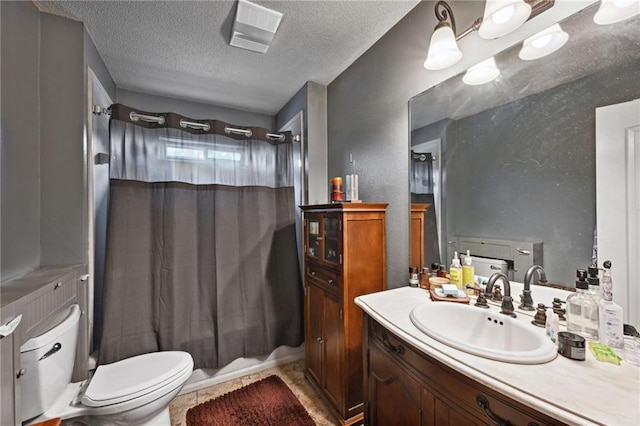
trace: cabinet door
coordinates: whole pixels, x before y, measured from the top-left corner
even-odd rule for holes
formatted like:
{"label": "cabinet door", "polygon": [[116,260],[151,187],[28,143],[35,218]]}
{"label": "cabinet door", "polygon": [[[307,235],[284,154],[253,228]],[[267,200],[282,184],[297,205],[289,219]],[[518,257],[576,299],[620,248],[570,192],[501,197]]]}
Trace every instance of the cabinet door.
{"label": "cabinet door", "polygon": [[323,261],[334,265],[338,265],[342,264],[342,243],[341,239],[342,233],[342,222],[340,214],[335,214],[327,213],[323,215],[322,224],[324,234]]}
{"label": "cabinet door", "polygon": [[343,400],[344,402],[344,388],[343,384],[344,380],[343,367],[344,352],[343,335],[342,306],[338,301],[325,292],[324,297],[324,360],[324,367],[325,379],[323,387],[327,395],[333,404],[344,415]]}
{"label": "cabinet door", "polygon": [[306,231],[305,236],[306,255],[312,258],[319,260],[321,259],[322,251],[322,240],[323,238],[321,234],[321,215],[307,214],[306,218],[305,227]]}
{"label": "cabinet door", "polygon": [[323,303],[324,294],[323,290],[313,285],[307,285],[306,300],[306,331],[307,341],[305,342],[306,354],[306,369],[318,384],[322,384],[322,366],[323,340],[322,320],[323,316]]}
{"label": "cabinet door", "polygon": [[423,410],[423,390],[419,383],[402,370],[394,360],[375,344],[370,344],[369,357],[368,386],[369,391],[367,409],[367,424],[373,426],[399,425],[408,426],[434,425],[433,398],[430,394],[424,396],[426,408],[431,408],[428,413]]}

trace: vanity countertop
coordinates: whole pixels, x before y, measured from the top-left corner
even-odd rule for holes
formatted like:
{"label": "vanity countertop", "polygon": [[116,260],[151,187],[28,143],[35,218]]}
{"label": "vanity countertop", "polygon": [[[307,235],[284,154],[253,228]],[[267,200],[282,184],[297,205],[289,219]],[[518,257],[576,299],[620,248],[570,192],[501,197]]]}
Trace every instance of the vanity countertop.
{"label": "vanity countertop", "polygon": [[[535,365],[514,364],[496,361],[476,356],[457,350],[430,338],[415,327],[408,316],[413,308],[424,303],[447,303],[443,302],[432,302],[426,291],[418,288],[404,287],[357,297],[354,302],[374,319],[401,338],[428,355],[448,365],[457,371],[530,407],[568,424],[640,425],[640,368],[623,361],[618,365],[596,361],[587,347],[585,361],[574,361],[559,355],[551,362]],[[541,297],[560,296],[564,300],[568,292],[534,286],[531,291],[535,302],[537,292]],[[512,283],[512,294],[516,300],[521,288],[517,283]],[[521,312],[517,311],[519,320],[529,322],[532,318]],[[541,303],[550,304],[550,300],[540,300]],[[496,312],[500,309],[494,305]],[[544,335],[544,329],[539,329]]]}

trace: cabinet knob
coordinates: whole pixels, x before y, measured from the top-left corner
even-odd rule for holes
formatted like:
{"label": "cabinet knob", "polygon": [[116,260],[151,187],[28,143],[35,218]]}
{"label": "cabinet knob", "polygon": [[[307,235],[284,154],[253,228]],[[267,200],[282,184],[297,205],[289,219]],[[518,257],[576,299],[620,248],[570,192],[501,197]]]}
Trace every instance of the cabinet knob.
{"label": "cabinet knob", "polygon": [[60,282],[56,282],[54,285],[54,290],[55,290],[61,287],[62,283]]}
{"label": "cabinet knob", "polygon": [[310,273],[313,277],[314,275],[315,277],[316,273],[315,271],[311,271]]}
{"label": "cabinet knob", "polygon": [[324,340],[320,337],[316,337],[318,338],[316,339],[319,343],[323,344],[321,343],[324,343]]}
{"label": "cabinet knob", "polygon": [[21,369],[17,371],[16,376],[17,380],[18,379],[26,374],[26,370],[25,368],[21,368]]}
{"label": "cabinet knob", "polygon": [[331,284],[333,283],[333,280],[332,279],[328,279],[328,283]]}

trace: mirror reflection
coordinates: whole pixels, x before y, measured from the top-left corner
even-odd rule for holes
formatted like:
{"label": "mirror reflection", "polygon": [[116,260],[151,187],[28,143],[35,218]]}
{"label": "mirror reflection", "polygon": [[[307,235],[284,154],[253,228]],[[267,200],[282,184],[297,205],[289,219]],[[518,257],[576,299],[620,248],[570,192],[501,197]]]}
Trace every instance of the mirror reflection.
{"label": "mirror reflection", "polygon": [[[494,56],[500,75],[486,84],[470,85],[463,82],[463,74],[454,77],[411,99],[411,171],[410,188],[412,205],[411,264],[438,262],[449,266],[454,250],[465,252],[470,247],[488,257],[503,260],[511,278],[521,282],[527,267],[534,263],[543,265],[550,283],[573,287],[576,269],[589,267],[597,254],[594,250],[596,240],[596,108],[640,98],[640,16],[610,25],[595,25],[593,18],[598,5],[594,5],[559,23],[569,38],[562,47],[547,56],[533,60],[521,60],[522,42]],[[422,236],[414,227],[414,212],[426,204],[430,207],[425,210]]]}

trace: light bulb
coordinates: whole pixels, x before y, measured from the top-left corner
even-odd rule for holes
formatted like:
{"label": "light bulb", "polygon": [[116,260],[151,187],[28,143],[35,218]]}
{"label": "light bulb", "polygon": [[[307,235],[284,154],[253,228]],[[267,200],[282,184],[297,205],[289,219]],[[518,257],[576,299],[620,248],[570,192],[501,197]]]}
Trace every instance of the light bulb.
{"label": "light bulb", "polygon": [[431,39],[427,58],[424,64],[425,69],[436,70],[446,68],[458,62],[462,57],[462,53],[459,49],[453,31],[449,25],[444,25],[441,27],[436,29],[433,34]]}
{"label": "light bulb", "polygon": [[538,48],[542,48],[546,46],[550,43],[553,38],[553,34],[547,34],[532,41],[531,43],[534,47]]}
{"label": "light bulb", "polygon": [[496,65],[495,58],[491,57],[469,68],[463,77],[463,83],[470,85],[479,85],[487,83],[497,78],[500,74],[500,72]]}
{"label": "light bulb", "polygon": [[524,40],[523,46],[519,53],[520,60],[533,60],[541,58],[550,54],[561,48],[569,39],[569,35],[563,31],[559,24],[555,24],[550,27]]}
{"label": "light bulb", "polygon": [[640,0],[602,0],[599,10],[595,14],[593,19],[596,24],[603,25],[617,23],[632,17],[640,13]]}
{"label": "light bulb", "polygon": [[504,8],[503,8],[498,11],[491,16],[491,18],[495,23],[499,24],[503,24],[507,22],[511,19],[514,14],[514,8],[513,6],[509,6]]}
{"label": "light bulb", "polygon": [[618,8],[625,8],[632,5],[636,0],[613,0],[613,4]]}

